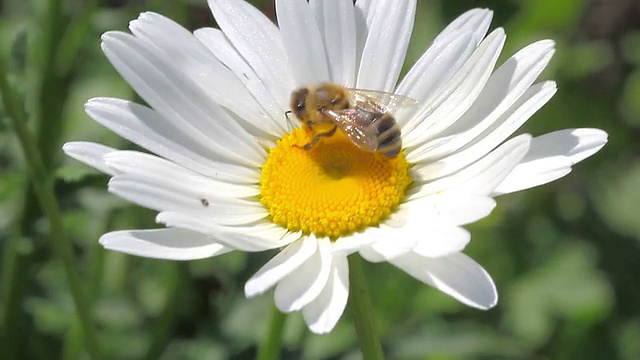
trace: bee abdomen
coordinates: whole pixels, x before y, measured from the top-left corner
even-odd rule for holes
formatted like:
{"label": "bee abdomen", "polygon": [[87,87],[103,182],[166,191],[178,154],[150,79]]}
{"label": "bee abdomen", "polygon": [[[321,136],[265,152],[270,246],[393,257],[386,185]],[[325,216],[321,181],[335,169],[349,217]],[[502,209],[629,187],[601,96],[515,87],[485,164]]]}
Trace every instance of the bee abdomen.
{"label": "bee abdomen", "polygon": [[402,148],[402,142],[400,129],[392,115],[385,113],[375,120],[376,130],[377,128],[378,145],[377,150],[382,153],[391,158],[397,157]]}

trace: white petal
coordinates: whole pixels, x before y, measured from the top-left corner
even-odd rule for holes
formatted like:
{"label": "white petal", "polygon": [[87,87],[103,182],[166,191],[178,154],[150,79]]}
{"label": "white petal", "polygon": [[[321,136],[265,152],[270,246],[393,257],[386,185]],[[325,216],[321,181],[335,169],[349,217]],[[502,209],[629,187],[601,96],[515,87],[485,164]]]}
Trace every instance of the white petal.
{"label": "white petal", "polygon": [[366,260],[370,262],[376,263],[388,261],[388,259],[386,255],[377,251],[378,250],[374,249],[370,246],[366,246],[359,249],[359,255],[363,257]]}
{"label": "white petal", "polygon": [[[372,227],[370,227],[361,232],[354,233],[346,237],[342,237],[332,244],[332,253],[337,254],[348,255],[358,251],[362,248],[377,242],[383,241],[389,238],[389,230]],[[401,205],[384,221],[382,227],[387,228],[399,228],[406,225],[408,216],[408,207]]]}
{"label": "white petal", "polygon": [[[149,43],[128,34],[117,32],[108,32],[102,36],[102,47],[105,54],[120,73],[145,101],[168,121],[177,122],[176,126],[185,132],[193,141],[206,149],[215,158],[249,166],[259,166],[266,157],[266,153],[246,131],[206,93],[198,82],[199,77],[190,78],[181,67],[190,65],[179,63],[177,59],[168,58],[162,51]],[[215,74],[210,75],[215,78]]]}
{"label": "white petal", "polygon": [[267,249],[281,248],[301,238],[301,232],[291,232],[286,229],[267,221],[249,226],[221,226],[217,228],[222,233],[218,236],[220,243],[233,247],[235,243],[243,242],[252,243],[258,248]]}
{"label": "white petal", "polygon": [[[217,218],[224,219],[226,210],[228,215],[244,215],[254,218],[251,222],[264,218],[268,215],[256,201],[231,197],[227,194],[222,195],[212,188],[199,186],[206,182],[199,179],[191,179],[183,178],[198,186],[191,187],[181,186],[180,179],[147,178],[136,175],[123,174],[114,176],[109,183],[109,191],[118,196],[144,207],[158,211],[178,211],[197,216],[207,217],[212,221]],[[217,223],[214,220],[214,224],[232,225],[224,222]]]}
{"label": "white petal", "polygon": [[[483,196],[456,194],[439,195],[438,194],[407,202],[400,205],[403,219],[394,219],[394,227],[383,224],[377,228],[368,228],[363,235],[375,240],[370,243],[361,243],[356,249],[368,260],[372,262],[387,261],[413,250],[418,246],[420,253],[430,256],[440,256],[451,253],[461,251],[469,241],[470,237],[466,231],[457,226],[477,221],[488,215],[495,206],[495,201],[489,197]],[[391,216],[399,217],[397,212]]]}
{"label": "white petal", "polygon": [[[489,215],[496,205],[495,200],[488,196],[474,195],[469,195],[455,193],[451,194],[438,194],[423,200],[428,201],[433,201],[435,204],[436,214],[440,219],[441,224],[444,218],[447,224],[456,225],[464,225],[473,223]],[[411,202],[406,205],[410,206]]]}
{"label": "white petal", "polygon": [[159,213],[156,217],[156,222],[164,224],[168,227],[176,227],[204,233],[211,235],[219,243],[234,249],[250,252],[254,252],[283,247],[300,238],[300,233],[291,233],[287,230],[272,223],[265,221],[250,225],[236,226],[231,226],[217,225],[208,219],[187,214],[175,212],[166,211]]}
{"label": "white petal", "polygon": [[498,297],[495,285],[489,274],[478,264],[467,256],[461,253],[457,253],[438,258],[429,258],[413,254],[408,254],[390,261],[392,264],[419,280],[453,297],[459,301],[469,306],[481,309],[489,309],[497,304]]}
{"label": "white petal", "polygon": [[456,196],[452,197],[442,196],[442,198],[438,200],[438,211],[440,216],[447,219],[451,224],[460,225],[465,225],[473,223],[489,215],[496,206],[496,201],[487,196],[477,196],[472,195],[468,196]]}
{"label": "white petal", "polygon": [[318,248],[314,255],[313,255],[294,272],[288,275],[277,284],[274,296],[276,306],[283,312],[290,312],[299,310],[318,297],[320,293],[325,287],[328,281],[332,266],[331,241],[327,238],[317,239],[318,243]]}
{"label": "white petal", "polygon": [[317,251],[317,239],[313,236],[308,236],[294,242],[285,248],[267,263],[255,274],[249,279],[245,285],[244,289],[246,297],[253,297],[266,291],[272,287],[283,278],[295,270],[311,257]]}
{"label": "white petal", "polygon": [[234,250],[217,243],[212,237],[199,233],[183,229],[154,229],[150,230],[128,230],[111,232],[102,236],[99,241],[101,245],[108,249],[139,256],[162,259],[175,260],[192,260],[208,258],[227,253]]}
{"label": "white petal", "polygon": [[416,0],[380,0],[371,5],[371,9],[374,13],[370,23],[369,29],[362,53],[361,62],[359,67],[357,83],[357,88],[389,91],[393,91],[405,58],[406,52],[413,27],[416,8]]}
{"label": "white petal", "polygon": [[417,245],[424,233],[424,228],[430,225],[424,223],[421,229],[423,233],[415,233],[415,226],[405,226],[399,229],[395,228],[383,227],[372,229],[371,230],[379,233],[377,237],[381,238],[384,236],[383,240],[375,242],[370,245],[361,247],[359,251],[364,258],[371,262],[377,262],[388,261],[409,252]]}
{"label": "white petal", "polygon": [[544,184],[557,179],[569,173],[574,164],[592,155],[601,149],[607,143],[607,133],[598,129],[570,129],[553,132],[542,136],[533,138],[529,152],[522,160],[494,191],[494,195],[506,194]]}
{"label": "white petal", "polygon": [[329,80],[328,60],[327,55],[318,25],[309,5],[306,0],[276,0],[276,13],[284,46],[288,56],[296,87],[303,86]]}
{"label": "white petal", "polygon": [[96,98],[90,100],[85,106],[85,110],[90,117],[124,138],[146,149],[194,171],[212,178],[226,180],[241,183],[254,182],[258,173],[257,168],[253,168],[216,161],[211,159],[212,155],[204,145],[195,144],[188,134],[184,133],[180,125],[171,123],[154,111],[148,108],[125,100],[106,98]]}
{"label": "white petal", "polygon": [[584,128],[578,129],[567,129],[557,131],[533,138],[530,150],[523,160],[523,163],[547,157],[564,156],[569,157],[573,165],[592,155],[598,151],[606,144],[608,136],[606,132],[600,129]]}
{"label": "white petal", "polygon": [[309,3],[313,10],[322,36],[324,40],[324,45],[327,52],[329,67],[329,80],[348,87],[354,87],[355,83],[356,59],[356,23],[353,0],[310,0]]}
{"label": "white petal", "polygon": [[[443,30],[435,39],[418,61],[414,64],[397,89],[397,93],[407,95],[425,104],[432,94],[454,75],[467,60],[477,46],[484,37],[489,27],[493,13],[486,9],[473,9],[461,15]],[[394,114],[402,128],[413,114],[417,112],[425,113],[429,109],[428,105],[422,109],[406,109],[411,111],[402,112]],[[409,127],[404,131],[411,131]]]}
{"label": "white petal", "polygon": [[[411,190],[410,198],[422,197],[447,190],[467,194],[490,194],[504,179],[522,159],[526,154],[529,148],[531,140],[531,136],[527,134],[523,134],[508,141],[478,161],[454,174],[425,184],[416,186],[416,188]],[[421,170],[418,163],[414,168],[418,176]]]}
{"label": "white petal", "polygon": [[466,230],[462,228],[453,226],[444,226],[441,224],[431,224],[424,231],[421,238],[412,250],[416,254],[428,257],[440,257],[455,253],[462,251],[471,240],[471,234]]}
{"label": "white petal", "polygon": [[356,32],[356,72],[360,65],[363,51],[369,32],[375,11],[372,11],[372,3],[377,0],[356,0],[355,3],[354,9]]}
{"label": "white petal", "polygon": [[108,175],[115,175],[116,171],[107,165],[104,160],[105,155],[119,150],[104,145],[90,142],[68,142],[63,145],[62,150],[69,156],[94,168]]}
{"label": "white petal", "polygon": [[406,95],[419,101],[422,105],[414,107],[407,107],[399,109],[394,115],[405,134],[410,132],[420,123],[414,119],[409,127],[407,123],[417,113],[425,113],[431,106],[428,100],[452,78],[466,61],[476,47],[472,40],[473,33],[469,31],[464,33],[455,32],[430,46],[410,70],[397,88],[396,93]]}
{"label": "white petal", "polygon": [[[284,133],[286,126],[284,114],[285,110],[281,103],[281,94],[272,94],[269,89],[251,67],[237,51],[225,36],[221,30],[212,28],[203,28],[195,31],[194,36],[226,67],[239,79],[250,94],[249,98],[259,104],[258,109],[254,109],[250,101],[244,101],[242,105],[247,105],[246,109],[247,115],[243,115],[238,112],[240,118],[245,118],[244,125],[251,128],[249,132],[257,134],[261,137],[272,137],[279,138]],[[265,131],[268,135],[259,135],[261,131]],[[239,98],[240,102],[245,99]]]}
{"label": "white petal", "polygon": [[[504,113],[486,130],[482,134],[478,135],[482,130],[480,125],[466,132],[436,139],[426,146],[423,152],[420,148],[406,156],[413,161],[419,161],[428,164],[420,171],[426,176],[424,180],[445,176],[464,167],[483,156],[507,138],[521,126],[537,111],[549,101],[556,92],[555,82],[548,81],[532,86]],[[429,158],[438,157],[454,149],[459,145],[465,148],[439,160],[432,162]],[[463,144],[464,140],[468,143]]]}
{"label": "white petal", "polygon": [[347,303],[349,292],[349,271],[346,257],[338,255],[333,257],[333,264],[328,283],[317,298],[303,308],[302,313],[306,323],[311,331],[317,334],[324,334],[329,332],[333,329],[343,313]]}
{"label": "white petal", "polygon": [[401,204],[399,209],[403,211],[403,219],[394,219],[394,228],[385,224],[379,228],[367,229],[366,234],[377,240],[369,244],[361,244],[358,249],[363,257],[372,262],[387,261],[407,253],[413,251],[425,256],[434,257],[442,256],[463,250],[470,240],[470,234],[458,226],[474,222],[487,216],[495,206],[495,201],[491,198],[486,196],[468,195],[451,192],[437,194],[421,198]]}
{"label": "white petal", "polygon": [[504,44],[506,37],[503,29],[499,28],[491,33],[478,47],[467,61],[453,77],[423,105],[421,109],[407,125],[411,131],[402,139],[405,146],[409,148],[419,146],[428,140],[432,138],[458,120],[472,105],[484,87],[493,69]]}
{"label": "white petal", "polygon": [[386,238],[386,233],[374,230],[376,228],[369,228],[365,230],[366,231],[354,233],[348,236],[339,238],[336,242],[333,243],[332,249],[332,253],[337,254],[348,255],[359,250],[361,248]]}
{"label": "white petal", "polygon": [[477,9],[472,9],[462,14],[448,25],[436,38],[434,42],[442,41],[452,33],[459,31],[472,31],[473,35],[472,37],[474,46],[477,46],[484,37],[491,23],[493,13],[490,9],[485,9],[475,8]]}
{"label": "white petal", "polygon": [[[403,203],[378,227],[372,227],[365,230],[337,240],[333,245],[332,253],[347,255],[364,249],[367,259],[373,262],[385,261],[393,257],[406,252],[412,249],[427,236],[430,236],[429,230],[432,226],[436,235],[442,233],[442,227],[452,228],[474,222],[489,215],[495,206],[495,201],[491,198],[486,196],[452,193],[432,195]],[[450,252],[458,249],[458,245],[452,245]]]}
{"label": "white petal", "polygon": [[[367,34],[368,30],[373,19],[374,11],[370,10],[378,6],[380,0],[355,0],[355,6],[357,17],[363,20],[364,27],[363,34]],[[364,46],[364,40],[366,40],[366,36],[362,41],[362,43],[359,47],[360,51]],[[358,32],[362,29],[358,28]]]}
{"label": "white petal", "polygon": [[[347,254],[357,251],[370,262],[382,262],[408,252],[415,247],[422,237],[425,229],[431,224],[437,222],[435,202],[426,200],[400,204],[398,208],[385,222],[378,227],[367,228],[363,233],[356,234],[350,238],[338,240],[334,246]],[[345,244],[340,243],[345,240]]]}
{"label": "white petal", "polygon": [[[131,22],[130,26],[131,32],[147,44],[155,46],[160,54],[169,59],[174,63],[179,65],[179,69],[196,84],[200,86],[202,91],[217,103],[237,114],[236,120],[241,120],[243,125],[248,126],[255,131],[256,127],[243,119],[256,119],[261,109],[237,76],[224,64],[217,60],[191,33],[175,22],[161,15],[151,12],[141,13],[138,19]],[[260,130],[254,134],[261,135]],[[277,115],[281,116],[282,112]]]}
{"label": "white petal", "polygon": [[[501,131],[493,134],[491,127],[498,128],[505,123],[515,123],[508,119],[516,113],[519,117],[524,111],[530,116],[538,109],[537,104],[541,106],[555,93],[555,86],[538,86],[534,90],[530,89],[531,85],[547,65],[555,51],[553,41],[543,40],[530,45],[521,50],[508,60],[491,75],[484,88],[470,109],[457,120],[454,124],[439,135],[441,139],[427,142],[425,150],[416,149],[417,154],[411,153],[411,161],[417,161],[439,159],[461,148],[468,153],[465,157],[476,156],[472,161],[485,154],[507,138],[517,129],[512,126],[508,127],[512,132]],[[545,98],[530,105],[530,97],[537,98],[537,94],[548,87],[552,87],[554,91],[545,91]],[[474,141],[483,145],[474,147]],[[491,141],[481,141],[487,138]]]}
{"label": "white petal", "polygon": [[267,217],[269,213],[257,202],[252,200],[228,198],[219,196],[209,188],[180,186],[181,182],[172,180],[154,179],[128,175],[116,175],[109,183],[109,191],[115,195],[144,207],[158,211],[178,212],[196,218],[205,219],[213,225],[240,225],[251,224]]}
{"label": "white petal", "polygon": [[119,173],[109,181],[109,191],[123,198],[145,207],[159,211],[178,211],[211,219],[215,225],[217,219],[220,223],[228,225],[255,221],[267,217],[268,213],[257,201],[242,198],[254,196],[259,193],[258,185],[240,185],[227,183],[208,178],[192,172],[173,163],[152,155],[131,151],[118,151],[105,155],[105,163]]}
{"label": "white petal", "polygon": [[492,12],[486,9],[473,9],[460,16],[442,31],[408,73],[396,90],[397,93],[407,95],[423,102],[423,108],[413,109],[409,108],[394,114],[405,132],[410,132],[416,123],[409,127],[404,127],[411,116],[417,112],[422,113],[429,111],[429,106],[426,100],[430,98],[446,81],[450,80],[467,60],[485,35],[491,22]]}
{"label": "white petal", "polygon": [[217,23],[228,39],[260,78],[271,94],[277,94],[276,99],[282,109],[288,109],[288,97],[294,86],[293,79],[290,74],[290,67],[284,46],[278,28],[264,14],[244,0],[209,0],[208,2]]}
{"label": "white petal", "polygon": [[118,151],[107,154],[104,159],[105,163],[120,174],[127,174],[144,179],[150,179],[159,183],[172,184],[178,192],[180,187],[185,191],[195,191],[201,188],[205,191],[199,199],[212,197],[217,199],[222,198],[242,198],[251,197],[259,194],[258,182],[256,178],[252,184],[239,184],[212,179],[194,172],[175,163],[150,154],[134,151]]}

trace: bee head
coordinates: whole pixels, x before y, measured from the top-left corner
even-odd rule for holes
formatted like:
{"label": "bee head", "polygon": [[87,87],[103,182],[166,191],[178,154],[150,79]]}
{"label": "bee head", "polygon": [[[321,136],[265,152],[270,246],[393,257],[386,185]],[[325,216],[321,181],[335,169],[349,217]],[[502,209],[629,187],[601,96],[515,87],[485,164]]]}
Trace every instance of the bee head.
{"label": "bee head", "polygon": [[298,119],[302,120],[306,114],[306,104],[309,91],[307,88],[301,88],[292,92],[291,97],[290,105],[292,110]]}
{"label": "bee head", "polygon": [[317,106],[319,110],[326,109],[332,109],[334,110],[345,109],[349,107],[349,103],[344,88],[336,84],[330,83],[322,83],[317,89],[315,94],[317,101]]}

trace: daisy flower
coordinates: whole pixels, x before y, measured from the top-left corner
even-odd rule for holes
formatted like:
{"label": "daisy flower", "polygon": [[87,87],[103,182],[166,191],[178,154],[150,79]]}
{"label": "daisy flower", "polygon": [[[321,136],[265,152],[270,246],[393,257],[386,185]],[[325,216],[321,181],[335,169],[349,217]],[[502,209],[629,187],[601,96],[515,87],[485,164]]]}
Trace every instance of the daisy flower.
{"label": "daisy flower", "polygon": [[[553,96],[557,89],[553,80],[534,83],[554,53],[554,41],[544,40],[528,45],[496,68],[496,63],[507,36],[501,27],[488,33],[493,12],[479,8],[464,13],[443,30],[398,84],[414,21],[417,0],[276,0],[277,25],[248,3],[240,0],[209,0],[209,4],[219,28],[202,28],[192,33],[161,15],[146,12],[129,24],[130,33],[108,32],[102,36],[102,48],[108,60],[149,106],[113,98],[94,98],[86,104],[87,115],[114,132],[150,152],[120,150],[90,142],[70,142],[64,145],[65,153],[111,176],[109,192],[139,205],[158,211],[157,221],[167,228],[116,231],[103,235],[99,241],[105,248],[146,257],[177,260],[203,259],[235,251],[280,250],[245,285],[246,296],[253,297],[274,288],[275,303],[282,312],[301,311],[311,331],[322,334],[332,330],[344,311],[349,294],[348,256],[357,252],[369,262],[387,262],[473,308],[488,309],[496,305],[498,297],[494,283],[486,270],[462,252],[471,236],[462,226],[486,217],[495,206],[494,197],[544,184],[568,174],[576,163],[597,152],[606,143],[607,133],[597,129],[569,129],[538,136],[512,134]],[[360,150],[339,132],[323,139],[309,151],[299,145],[309,143],[312,135],[301,127],[293,128],[284,113],[290,110],[289,99],[295,88],[329,81],[347,87],[396,93],[415,99],[419,105],[393,113],[402,134],[403,151],[395,158]]]}

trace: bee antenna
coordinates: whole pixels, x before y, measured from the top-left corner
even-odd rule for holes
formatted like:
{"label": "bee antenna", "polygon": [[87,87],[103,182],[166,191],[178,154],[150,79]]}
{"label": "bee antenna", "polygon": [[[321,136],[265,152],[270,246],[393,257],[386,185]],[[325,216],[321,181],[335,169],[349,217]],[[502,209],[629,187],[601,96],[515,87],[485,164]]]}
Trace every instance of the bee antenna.
{"label": "bee antenna", "polygon": [[291,110],[287,110],[286,112],[285,110],[285,117],[287,121],[288,129],[288,131],[292,131],[295,127],[291,121],[290,117],[288,116],[293,113],[292,112]]}

